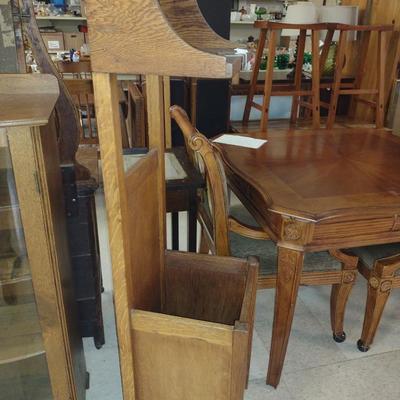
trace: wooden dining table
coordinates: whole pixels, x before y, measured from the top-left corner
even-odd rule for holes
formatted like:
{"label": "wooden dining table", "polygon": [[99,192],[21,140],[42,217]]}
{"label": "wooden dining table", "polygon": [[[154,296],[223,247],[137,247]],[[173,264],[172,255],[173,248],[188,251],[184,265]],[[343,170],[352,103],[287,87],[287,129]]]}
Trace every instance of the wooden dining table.
{"label": "wooden dining table", "polygon": [[[400,242],[400,138],[385,130],[348,128],[328,130],[292,130],[267,132],[267,142],[257,149],[221,144],[217,145],[225,165],[229,186],[278,246],[278,266],[274,318],[267,379],[267,383],[275,387],[279,384],[288,344],[305,252],[349,248],[377,244]],[[248,135],[259,138],[265,137],[266,133],[254,133]]]}

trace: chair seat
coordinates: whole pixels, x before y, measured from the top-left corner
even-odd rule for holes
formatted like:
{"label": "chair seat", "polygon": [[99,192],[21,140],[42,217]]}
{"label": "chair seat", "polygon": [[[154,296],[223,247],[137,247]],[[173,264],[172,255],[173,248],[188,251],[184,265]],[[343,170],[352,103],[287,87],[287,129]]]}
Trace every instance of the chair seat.
{"label": "chair seat", "polygon": [[[381,259],[389,257],[400,254],[400,243],[393,243],[391,244],[379,245],[369,246],[357,248],[352,249],[352,253],[359,257],[360,260],[370,269],[374,268],[375,261]],[[400,275],[400,271],[398,271],[396,275]]]}
{"label": "chair seat", "polygon": [[[277,246],[272,240],[258,240],[247,238],[235,233],[231,232],[230,237],[231,252],[234,257],[244,258],[250,255],[257,255],[260,259],[260,274],[265,275],[276,274],[277,270]],[[317,272],[337,270],[341,270],[342,265],[340,261],[333,257],[326,251],[320,251],[322,252],[306,253],[305,256],[303,270],[305,272]],[[257,223],[245,207],[241,205],[238,205],[230,208],[230,215],[236,218],[241,222],[251,226],[258,227]]]}

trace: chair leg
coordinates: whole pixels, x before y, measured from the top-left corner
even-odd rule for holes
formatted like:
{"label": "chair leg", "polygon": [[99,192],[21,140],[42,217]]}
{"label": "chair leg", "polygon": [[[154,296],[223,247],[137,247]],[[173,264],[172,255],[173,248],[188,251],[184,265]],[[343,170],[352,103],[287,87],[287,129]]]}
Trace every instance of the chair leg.
{"label": "chair leg", "polygon": [[333,338],[337,343],[341,343],[345,341],[346,337],[344,330],[344,318],[347,301],[351,291],[355,283],[357,275],[358,257],[352,255],[346,254],[339,250],[330,250],[330,254],[342,263],[342,278],[340,283],[332,285],[330,304],[331,308],[331,325],[333,334]]}
{"label": "chair leg", "polygon": [[261,63],[264,49],[266,40],[266,30],[262,29],[260,33],[259,42],[256,56],[255,63],[250,85],[249,92],[247,96],[246,103],[244,111],[243,120],[243,124],[246,125],[248,124],[250,117],[251,110],[253,105],[254,98],[256,91],[257,87],[258,75],[260,68]]}
{"label": "chair leg", "polygon": [[346,337],[344,330],[344,317],[347,301],[349,297],[351,291],[355,283],[357,271],[346,271],[343,275],[342,283],[333,285],[332,286],[330,303],[331,307],[331,325],[333,334],[333,338],[337,343],[341,343],[345,341]]}
{"label": "chair leg", "polygon": [[369,279],[368,286],[368,292],[365,313],[362,333],[360,339],[357,343],[358,349],[363,352],[367,352],[372,344],[378,326],[386,303],[391,291],[393,281],[385,279],[384,281],[374,276]]}

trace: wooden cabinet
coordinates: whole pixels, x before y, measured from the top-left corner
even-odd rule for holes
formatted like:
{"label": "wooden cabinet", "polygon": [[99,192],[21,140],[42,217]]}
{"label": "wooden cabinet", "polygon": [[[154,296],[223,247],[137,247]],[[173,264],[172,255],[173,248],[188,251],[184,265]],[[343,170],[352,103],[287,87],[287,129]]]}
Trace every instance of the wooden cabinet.
{"label": "wooden cabinet", "polygon": [[51,114],[58,95],[58,82],[52,76],[19,74],[15,75],[0,75],[0,388],[0,400],[84,400],[87,378],[84,356],[76,318],[76,306],[73,296],[69,255],[67,248],[65,217],[55,127]]}

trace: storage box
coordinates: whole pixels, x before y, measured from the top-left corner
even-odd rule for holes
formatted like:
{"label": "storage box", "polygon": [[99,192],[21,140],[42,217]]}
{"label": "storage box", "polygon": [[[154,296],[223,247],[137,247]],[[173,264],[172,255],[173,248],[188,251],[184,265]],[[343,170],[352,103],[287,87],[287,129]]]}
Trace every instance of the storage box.
{"label": "storage box", "polygon": [[64,33],[64,45],[66,50],[74,49],[75,50],[80,50],[81,46],[85,43],[85,34],[80,32],[75,32],[73,33],[68,32]]}
{"label": "storage box", "polygon": [[54,52],[61,51],[65,50],[64,43],[64,37],[62,32],[55,32],[53,33],[42,33],[42,37],[46,47],[49,52]]}
{"label": "storage box", "polygon": [[160,239],[160,218],[165,218],[160,212],[158,191],[158,155],[156,150],[152,150],[131,167],[125,165],[126,198],[127,212],[122,220],[129,235],[125,248],[127,261],[124,270],[117,268],[113,259],[114,288],[116,301],[116,314],[125,398],[132,398],[133,392],[128,382],[134,380],[134,395],[136,400],[242,400],[248,376],[256,294],[258,261],[254,258],[247,260],[190,253],[164,252],[164,244]]}

